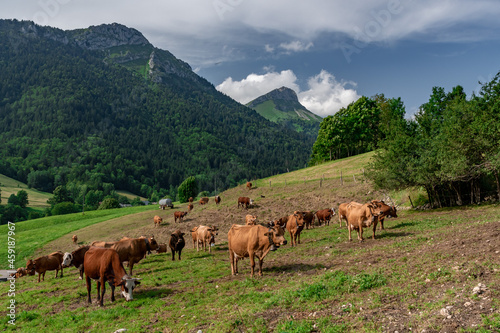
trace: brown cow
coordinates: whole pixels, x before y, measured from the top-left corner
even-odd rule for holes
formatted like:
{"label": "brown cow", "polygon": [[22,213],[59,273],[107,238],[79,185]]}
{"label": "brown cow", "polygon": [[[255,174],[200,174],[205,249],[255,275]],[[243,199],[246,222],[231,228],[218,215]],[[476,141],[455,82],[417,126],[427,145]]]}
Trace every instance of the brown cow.
{"label": "brown cow", "polygon": [[303,214],[304,224],[306,228],[306,229],[313,228],[314,226],[315,217],[315,213],[310,211],[305,211],[301,213]]}
{"label": "brown cow", "polygon": [[158,253],[167,253],[167,245],[165,244],[158,244],[158,247],[156,251]]}
{"label": "brown cow", "polygon": [[84,256],[90,246],[86,245],[88,246],[82,246],[76,250],[70,253],[66,252],[63,257],[62,266],[64,268],[71,266],[73,266],[80,270],[80,275],[79,279],[83,279],[84,267],[83,265],[84,261]]}
{"label": "brown cow", "polygon": [[208,203],[209,202],[209,198],[207,197],[203,197],[201,198],[200,199],[199,204],[202,205],[204,205]]}
{"label": "brown cow", "polygon": [[172,261],[175,261],[175,252],[178,252],[178,259],[181,260],[181,252],[185,245],[185,241],[183,237],[184,233],[179,230],[177,230],[171,234],[171,237],[169,242],[169,246],[172,252]]}
{"label": "brown cow", "polygon": [[188,206],[188,212],[191,212],[193,208],[193,204],[191,203],[189,203]]}
{"label": "brown cow", "polygon": [[347,220],[347,205],[348,207],[349,203],[341,203],[339,206],[338,210],[339,216],[339,223],[341,228],[342,226],[342,220],[343,218],[346,222],[346,226],[348,225]]}
{"label": "brown cow", "polygon": [[191,230],[193,242],[193,248],[196,248],[199,252],[199,246],[202,245],[205,252],[207,245],[210,253],[211,251],[211,245],[215,243],[215,236],[218,235],[218,231],[217,227],[213,226],[205,226],[201,225],[192,229]]}
{"label": "brown cow", "polygon": [[247,182],[246,184],[246,188],[249,190],[253,189],[252,188],[252,183],[251,182]]}
{"label": "brown cow", "polygon": [[397,217],[396,207],[394,206],[390,206],[386,204],[382,201],[372,200],[371,202],[376,205],[379,210],[380,210],[380,214],[377,218],[381,225],[380,230],[381,230],[385,229],[383,224],[385,217],[389,216],[392,217],[397,218],[398,216]]}
{"label": "brown cow", "polygon": [[118,242],[116,241],[111,242],[101,241],[95,241],[90,244],[90,246],[92,246],[106,248],[110,248]]}
{"label": "brown cow", "polygon": [[253,206],[253,200],[247,197],[239,197],[238,200],[238,207],[239,209],[241,205],[242,209],[244,206],[247,210],[249,206]]}
{"label": "brown cow", "polygon": [[[128,302],[133,299],[132,292],[134,288],[140,284],[139,279],[129,277],[126,272],[121,262],[118,253],[113,249],[109,249],[96,247],[92,247],[85,253],[84,260],[84,270],[86,278],[86,282],[88,295],[88,303],[91,304],[91,298],[90,294],[91,290],[91,279],[96,280],[97,282],[97,287],[98,301],[100,306],[103,306],[103,299],[105,292],[105,282],[107,281],[111,288],[111,301],[115,302],[114,291],[116,286],[121,286],[122,294]],[[99,290],[102,286],[102,292]]]}
{"label": "brown cow", "polygon": [[289,216],[287,215],[288,216],[284,216],[277,220],[273,221],[275,224],[279,225],[284,228],[285,228],[285,226],[288,220]]}
{"label": "brown cow", "polygon": [[62,262],[64,253],[60,251],[52,253],[48,255],[39,257],[33,260],[28,260],[26,267],[26,269],[29,275],[34,275],[36,271],[38,274],[38,282],[40,282],[40,277],[41,275],[44,282],[45,272],[51,270],[56,270],[55,278],[57,278],[58,271],[61,270],[61,279],[63,276]]}
{"label": "brown cow", "polygon": [[364,240],[362,235],[364,227],[369,227],[373,224],[373,233],[372,238],[375,239],[375,234],[377,223],[377,218],[376,218],[379,214],[375,205],[368,203],[361,205],[355,202],[351,202],[347,207],[347,217],[348,225],[349,241],[352,241],[351,234],[351,230],[356,229],[358,234],[358,241],[363,241]]}
{"label": "brown cow", "polygon": [[175,212],[174,213],[174,222],[178,222],[177,221],[179,218],[179,222],[182,222],[183,218],[189,213],[187,212],[177,211]]}
{"label": "brown cow", "polygon": [[221,201],[220,195],[219,197],[218,195],[214,197],[214,202],[215,200],[216,205],[220,205],[219,204]]}
{"label": "brown cow", "polygon": [[137,263],[146,256],[146,253],[151,253],[152,250],[156,250],[158,248],[158,244],[153,235],[152,237],[148,238],[125,238],[115,243],[111,248],[117,251],[121,262],[127,261],[129,269],[129,275],[133,275],[132,271],[135,263]]}
{"label": "brown cow", "polygon": [[77,245],[78,238],[77,235],[73,235],[72,238],[73,243],[76,245]]}
{"label": "brown cow", "polygon": [[188,202],[192,203],[194,199],[192,198],[194,197],[189,197]]}
{"label": "brown cow", "polygon": [[154,217],[154,226],[157,227],[157,226],[159,227],[163,221],[163,220],[160,216],[156,215]]}
{"label": "brown cow", "polygon": [[25,267],[20,267],[14,272],[10,273],[9,277],[17,279],[26,275],[28,275],[28,273]]}
{"label": "brown cow", "polygon": [[272,223],[267,227],[259,225],[247,226],[233,224],[228,233],[228,243],[230,258],[232,275],[238,274],[237,260],[247,257],[250,257],[251,273],[251,277],[254,277],[255,257],[259,258],[259,269],[258,274],[262,277],[262,266],[264,258],[271,249],[275,250],[281,245],[288,244],[284,236],[284,228],[278,225]]}
{"label": "brown cow", "polygon": [[302,213],[302,212],[295,211],[294,214],[290,215],[286,224],[286,228],[288,231],[290,235],[291,239],[291,246],[297,245],[297,240],[299,245],[300,243],[300,234],[304,227],[304,217]]}
{"label": "brown cow", "polygon": [[320,210],[316,212],[316,216],[318,220],[320,226],[321,226],[321,222],[323,222],[326,224],[324,225],[329,225],[331,217],[335,215],[335,211],[334,208],[329,208],[321,210]]}
{"label": "brown cow", "polygon": [[257,217],[253,215],[246,215],[245,219],[246,223],[246,225],[255,225],[256,223],[256,221]]}

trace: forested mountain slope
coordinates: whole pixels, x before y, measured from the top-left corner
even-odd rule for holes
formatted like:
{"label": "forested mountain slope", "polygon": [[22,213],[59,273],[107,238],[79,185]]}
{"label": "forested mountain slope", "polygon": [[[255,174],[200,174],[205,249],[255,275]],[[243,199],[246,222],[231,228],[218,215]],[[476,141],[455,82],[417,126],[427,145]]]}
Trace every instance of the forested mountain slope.
{"label": "forested mountain slope", "polygon": [[154,47],[136,30],[117,24],[105,25],[70,31],[38,26],[28,21],[0,20],[0,172],[42,190],[51,192],[55,186],[70,183],[84,183],[96,188],[105,183],[113,183],[116,189],[122,189],[146,196],[153,190],[175,188],[188,176],[196,175],[202,189],[225,188],[245,179],[259,178],[305,166],[313,143],[310,138],[270,122],[253,111],[220,93],[208,82],[194,73],[189,66],[168,52]]}

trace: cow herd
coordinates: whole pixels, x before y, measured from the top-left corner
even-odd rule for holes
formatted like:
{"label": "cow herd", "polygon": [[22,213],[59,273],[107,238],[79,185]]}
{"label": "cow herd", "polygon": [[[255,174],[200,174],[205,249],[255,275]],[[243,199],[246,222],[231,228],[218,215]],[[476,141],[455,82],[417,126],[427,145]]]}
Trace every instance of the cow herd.
{"label": "cow herd", "polygon": [[[56,270],[55,278],[61,270],[60,276],[63,277],[63,267],[75,266],[80,272],[80,280],[85,275],[89,303],[91,303],[91,280],[95,280],[97,284],[98,304],[102,307],[106,281],[111,288],[111,300],[114,301],[114,289],[119,286],[126,301],[132,300],[132,290],[140,283],[138,279],[132,277],[134,264],[155,250],[159,253],[167,253],[167,245],[158,243],[153,237],[129,238],[125,237],[118,241],[112,242],[95,241],[88,245],[82,246],[70,253],[54,252],[48,255],[28,260],[26,267],[19,268],[14,274],[16,278],[25,275],[34,275],[38,272],[38,282],[44,279],[47,270]],[[256,224],[257,216],[248,214],[245,217],[245,225],[233,224],[228,233],[228,246],[232,276],[238,273],[238,260],[249,257],[252,277],[255,269],[255,258],[259,260],[258,275],[262,275],[263,258],[271,251],[276,251],[281,245],[286,245],[285,232],[289,233],[292,248],[300,243],[300,234],[305,229],[314,228],[317,219],[319,225],[329,225],[332,217],[336,214],[334,208],[327,208],[316,211],[295,211],[291,214],[262,225]],[[342,220],[346,221],[349,239],[351,241],[351,231],[356,230],[359,241],[363,241],[363,228],[373,226],[373,240],[378,223],[382,228],[386,216],[397,217],[395,206],[387,206],[383,201],[374,200],[364,204],[353,202],[340,204],[338,208],[339,227],[342,227]],[[215,237],[218,233],[218,227],[201,225],[191,229],[193,248],[211,251],[211,247],[215,244]],[[176,254],[181,261],[181,253],[185,245],[184,233],[178,230],[171,233],[169,244],[174,261]],[[247,197],[239,197],[237,206],[247,209],[253,205],[253,201]],[[182,212],[174,215],[176,222],[184,217],[189,212]],[[154,216],[154,225],[159,226],[164,221],[158,216]],[[128,262],[129,273],[124,270],[123,262]],[[200,200],[200,205],[208,203],[208,197],[207,200]],[[222,200],[218,195],[214,201],[218,203]],[[77,236],[73,235],[72,240],[76,244]],[[252,184],[247,184],[247,188],[251,188]]]}

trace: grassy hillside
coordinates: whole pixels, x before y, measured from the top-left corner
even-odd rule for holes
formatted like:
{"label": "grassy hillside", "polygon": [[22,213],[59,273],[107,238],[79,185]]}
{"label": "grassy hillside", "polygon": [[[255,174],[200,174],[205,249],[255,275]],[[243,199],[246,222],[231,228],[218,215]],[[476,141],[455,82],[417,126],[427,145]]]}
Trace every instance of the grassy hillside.
{"label": "grassy hillside", "polygon": [[52,194],[28,188],[26,184],[0,174],[0,182],[1,196],[2,204],[7,204],[8,198],[13,194],[17,195],[20,190],[25,190],[28,194],[28,198],[29,202],[28,207],[44,208],[49,206],[46,201],[52,196]]}
{"label": "grassy hillside", "polygon": [[[185,206],[170,210],[147,210],[90,225],[86,224],[44,245],[34,254],[45,254],[55,250],[69,251],[75,248],[71,243],[71,233],[77,233],[81,243],[153,234],[161,242],[167,242],[172,231],[179,229],[185,232],[186,246],[181,261],[171,261],[170,253],[149,255],[134,267],[135,276],[141,278],[141,284],[134,292],[134,301],[127,302],[120,296],[111,304],[107,287],[103,308],[87,304],[85,283],[78,280],[77,269],[65,269],[64,278],[54,279],[52,271],[46,274],[45,281],[38,284],[32,275],[16,280],[17,330],[29,332],[41,330],[111,332],[123,327],[135,332],[285,332],[478,332],[494,332],[500,330],[500,255],[500,210],[498,205],[466,207],[433,211],[398,210],[399,218],[386,220],[386,229],[376,232],[376,239],[371,239],[372,230],[365,229],[365,242],[348,242],[345,222],[341,228],[335,217],[331,224],[303,231],[300,244],[293,248],[287,245],[268,255],[264,261],[263,277],[251,279],[248,258],[239,262],[240,274],[231,277],[227,243],[227,232],[233,223],[242,224],[246,214],[256,215],[260,224],[298,210],[337,207],[340,202],[386,198],[387,194],[377,192],[362,178],[362,169],[369,157],[364,155],[252,182],[254,186],[250,191],[240,186],[221,193],[222,203],[217,207],[212,199],[206,206],[195,205],[182,223],[173,223],[173,210],[184,210]],[[212,253],[193,251],[189,229],[200,224],[218,226],[220,230]],[[237,209],[237,196],[248,196],[256,200],[256,206],[248,210]],[[0,301],[8,303],[7,285],[1,284]],[[153,215],[161,215],[165,222],[158,229],[153,226]],[[0,330],[13,331],[5,316],[0,320]],[[474,294],[473,290],[480,283],[486,285],[481,294]],[[91,298],[95,301],[96,290],[93,282]],[[51,227],[54,232],[65,223]],[[342,167],[343,182],[338,178]]]}

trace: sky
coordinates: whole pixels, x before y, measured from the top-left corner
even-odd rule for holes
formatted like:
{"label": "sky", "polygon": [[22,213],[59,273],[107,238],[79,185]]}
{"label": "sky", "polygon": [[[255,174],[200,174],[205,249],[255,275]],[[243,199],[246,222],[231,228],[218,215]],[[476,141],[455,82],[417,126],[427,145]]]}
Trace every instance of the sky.
{"label": "sky", "polygon": [[66,30],[116,22],[138,30],[156,47],[169,51],[192,67],[195,72],[209,81],[220,91],[244,104],[274,89],[285,86],[295,90],[301,103],[309,110],[323,117],[334,114],[341,108],[361,97],[382,94],[389,98],[401,97],[406,107],[407,118],[411,118],[422,104],[427,102],[434,86],[441,86],[447,91],[460,84],[469,96],[480,89],[480,82],[490,81],[500,69],[500,0],[310,0],[306,1],[264,0],[141,0],[19,0],[0,2],[0,18],[25,20]]}

